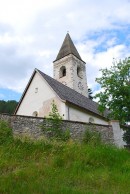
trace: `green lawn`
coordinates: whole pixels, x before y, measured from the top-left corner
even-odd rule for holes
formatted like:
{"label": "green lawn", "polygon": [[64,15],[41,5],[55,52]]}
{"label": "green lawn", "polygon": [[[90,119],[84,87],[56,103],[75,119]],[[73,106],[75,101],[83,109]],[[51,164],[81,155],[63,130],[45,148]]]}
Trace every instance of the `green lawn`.
{"label": "green lawn", "polygon": [[130,194],[130,154],[127,150],[119,149],[111,146],[99,144],[99,145],[92,142],[86,143],[76,143],[71,140],[67,142],[48,141],[46,140],[37,141],[13,139],[11,131],[5,123],[0,123],[0,194],[91,194],[95,193],[104,194]]}

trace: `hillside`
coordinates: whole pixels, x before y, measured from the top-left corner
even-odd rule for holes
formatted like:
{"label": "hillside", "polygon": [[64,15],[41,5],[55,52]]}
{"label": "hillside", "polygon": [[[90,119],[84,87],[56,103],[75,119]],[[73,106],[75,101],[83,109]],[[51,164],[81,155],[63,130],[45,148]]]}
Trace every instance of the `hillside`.
{"label": "hillside", "polygon": [[6,123],[0,122],[0,194],[96,194],[94,193],[107,194],[130,194],[130,153],[126,150],[120,150],[114,147],[106,145],[102,145],[99,141],[96,142],[95,140],[85,143],[78,143],[71,140],[67,142],[63,142],[44,140],[35,141],[24,139],[25,140],[13,139],[11,130]]}

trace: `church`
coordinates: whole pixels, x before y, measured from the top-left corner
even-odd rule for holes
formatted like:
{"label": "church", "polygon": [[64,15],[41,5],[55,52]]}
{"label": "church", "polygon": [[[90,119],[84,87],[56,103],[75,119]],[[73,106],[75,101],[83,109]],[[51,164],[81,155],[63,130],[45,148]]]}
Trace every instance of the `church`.
{"label": "church", "polygon": [[18,105],[15,112],[16,115],[21,115],[39,117],[44,117],[48,115],[51,110],[53,100],[57,106],[59,113],[65,121],[66,120],[76,121],[83,122],[89,122],[99,124],[107,125],[109,121],[108,122],[107,116],[108,112],[107,111],[102,114],[98,111],[98,104],[92,100],[88,98],[88,91],[86,71],[86,63],[82,59],[75,46],[68,32],[67,33],[62,45],[56,58],[53,63],[53,78],[47,75],[43,72],[37,69],[35,69],[25,89]]}

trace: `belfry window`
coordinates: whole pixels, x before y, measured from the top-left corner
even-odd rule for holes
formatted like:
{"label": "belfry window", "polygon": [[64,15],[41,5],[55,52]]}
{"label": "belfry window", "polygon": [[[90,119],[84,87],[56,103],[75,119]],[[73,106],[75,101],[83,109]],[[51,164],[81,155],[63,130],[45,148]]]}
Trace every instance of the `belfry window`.
{"label": "belfry window", "polygon": [[61,78],[66,76],[66,67],[64,66],[63,65],[60,69],[59,77]]}
{"label": "belfry window", "polygon": [[77,76],[81,78],[83,78],[81,66],[80,68],[78,65],[77,70]]}
{"label": "belfry window", "polygon": [[63,69],[63,77],[66,76],[66,69]]}

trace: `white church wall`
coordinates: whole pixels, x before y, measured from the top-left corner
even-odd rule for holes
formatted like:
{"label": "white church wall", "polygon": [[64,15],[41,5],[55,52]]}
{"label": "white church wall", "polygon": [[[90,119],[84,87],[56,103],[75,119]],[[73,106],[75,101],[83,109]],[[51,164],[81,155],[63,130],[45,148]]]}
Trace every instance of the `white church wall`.
{"label": "white church wall", "polygon": [[80,109],[73,106],[74,107],[70,106],[72,107],[69,106],[66,106],[66,113],[67,111],[66,115],[68,115],[67,121],[68,120],[76,121],[85,122],[92,122],[97,124],[108,125],[108,122],[104,120],[94,116],[93,113],[91,116],[91,114],[84,111]]}
{"label": "white church wall", "polygon": [[48,116],[51,111],[52,111],[52,101],[53,103],[53,100],[56,105],[59,113],[62,118],[65,119],[66,118],[65,113],[65,103],[60,100],[57,96],[54,97],[49,99],[43,102],[43,106],[39,109],[39,117],[44,117]]}
{"label": "white church wall", "polygon": [[[61,112],[62,116],[64,113],[64,107],[65,107],[64,103],[59,103],[56,95],[48,85],[44,79],[43,79],[39,73],[36,73],[25,95],[19,108],[17,112],[17,115],[22,115],[35,116],[39,116],[43,117],[49,113],[53,99],[56,101],[60,112]],[[37,113],[38,115],[35,114]]]}
{"label": "white church wall", "polygon": [[24,115],[33,116],[33,112],[39,112],[39,108],[41,108],[43,104],[43,102],[47,100],[49,96],[49,98],[51,98],[55,97],[54,93],[50,90],[49,89],[42,78],[38,73],[36,73],[25,95],[19,108],[17,112],[17,115]]}

